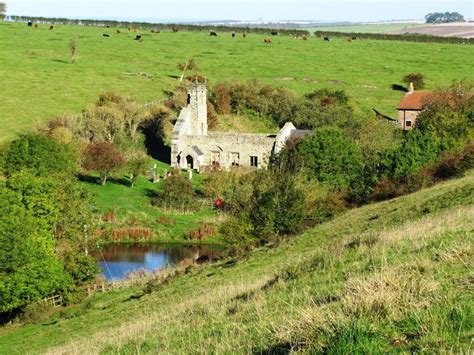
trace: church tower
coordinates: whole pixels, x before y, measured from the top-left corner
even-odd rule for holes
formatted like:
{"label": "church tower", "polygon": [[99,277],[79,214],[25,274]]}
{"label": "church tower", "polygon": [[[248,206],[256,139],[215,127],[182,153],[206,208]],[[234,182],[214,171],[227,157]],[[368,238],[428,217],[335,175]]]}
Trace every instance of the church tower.
{"label": "church tower", "polygon": [[188,86],[188,107],[190,110],[190,135],[207,135],[208,130],[207,115],[207,89],[206,84],[202,83],[194,82]]}

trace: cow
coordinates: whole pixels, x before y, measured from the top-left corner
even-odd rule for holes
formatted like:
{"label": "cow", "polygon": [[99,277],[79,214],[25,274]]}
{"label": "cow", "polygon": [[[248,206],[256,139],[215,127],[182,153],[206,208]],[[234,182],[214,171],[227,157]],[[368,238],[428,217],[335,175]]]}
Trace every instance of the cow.
{"label": "cow", "polygon": [[54,26],[52,25],[48,28],[51,30],[55,29],[54,28]]}
{"label": "cow", "polygon": [[232,38],[235,38],[236,37],[236,33],[234,32],[232,32]]}
{"label": "cow", "polygon": [[171,28],[171,29],[173,33],[175,33],[179,32],[179,28],[174,26]]}
{"label": "cow", "polygon": [[265,38],[264,41],[265,44],[271,44],[272,42],[273,41],[269,38]]}
{"label": "cow", "polygon": [[328,41],[329,42],[330,41],[329,37],[324,37],[324,41]]}
{"label": "cow", "polygon": [[33,26],[33,22],[32,21],[28,21],[27,25],[29,26],[27,27],[32,27]]}
{"label": "cow", "polygon": [[303,41],[307,41],[308,40],[307,36],[303,36],[302,39]]}
{"label": "cow", "polygon": [[116,30],[117,35],[118,34],[121,34],[121,31],[120,30]]}
{"label": "cow", "polygon": [[272,31],[271,34],[273,36],[277,36],[278,34],[278,32],[276,31]]}
{"label": "cow", "polygon": [[35,28],[39,28],[39,24],[37,23],[35,23],[34,26]]}
{"label": "cow", "polygon": [[357,37],[353,37],[350,39],[355,40],[357,39]]}
{"label": "cow", "polygon": [[349,42],[352,42],[352,39],[351,38],[347,38],[348,43]]}
{"label": "cow", "polygon": [[216,32],[211,31],[210,34],[211,37],[217,37],[218,36]]}
{"label": "cow", "polygon": [[103,34],[103,37],[110,37],[110,35],[108,34]]}
{"label": "cow", "polygon": [[139,41],[143,38],[142,37],[141,35],[136,35],[135,39],[133,40],[137,40]]}
{"label": "cow", "polygon": [[243,33],[242,37],[243,35],[243,38],[246,38],[247,37],[247,33]]}

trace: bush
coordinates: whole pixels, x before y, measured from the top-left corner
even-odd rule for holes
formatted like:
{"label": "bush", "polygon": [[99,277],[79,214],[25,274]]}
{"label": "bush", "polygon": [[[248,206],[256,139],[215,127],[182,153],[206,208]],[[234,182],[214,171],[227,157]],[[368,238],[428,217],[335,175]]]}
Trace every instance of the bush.
{"label": "bush", "polygon": [[342,190],[347,189],[359,179],[361,175],[363,165],[361,152],[355,142],[346,136],[341,129],[333,127],[327,127],[316,130],[313,136],[306,137],[298,144],[296,148],[307,171],[308,177],[315,178],[321,183],[329,186],[337,190]]}
{"label": "bush", "polygon": [[192,240],[198,240],[200,241],[204,239],[209,237],[213,237],[217,235],[217,229],[214,225],[207,223],[202,223],[198,229],[193,230],[188,233],[187,238],[187,239]]}
{"label": "bush", "polygon": [[415,90],[420,90],[424,88],[425,86],[424,79],[424,75],[420,73],[411,73],[406,75],[403,77],[403,81],[408,87],[412,82],[414,86]]}
{"label": "bush", "polygon": [[5,176],[9,177],[18,172],[25,169],[29,171],[35,176],[48,176],[60,174],[72,175],[77,171],[78,167],[76,151],[70,145],[62,145],[40,134],[24,134],[12,142],[3,159],[3,168]]}
{"label": "bush", "polygon": [[179,171],[175,171],[172,175],[163,181],[162,190],[158,197],[155,201],[157,205],[161,205],[164,203],[173,206],[183,205],[190,204],[196,197],[195,190],[191,180],[186,177]]}

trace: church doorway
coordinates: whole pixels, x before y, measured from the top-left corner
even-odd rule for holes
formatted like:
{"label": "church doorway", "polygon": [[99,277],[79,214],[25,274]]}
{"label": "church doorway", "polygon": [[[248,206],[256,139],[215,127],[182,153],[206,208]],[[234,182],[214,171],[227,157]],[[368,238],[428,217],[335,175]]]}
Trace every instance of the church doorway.
{"label": "church doorway", "polygon": [[186,159],[187,167],[189,167],[190,169],[194,169],[193,158],[192,156],[188,155],[187,157],[186,155]]}

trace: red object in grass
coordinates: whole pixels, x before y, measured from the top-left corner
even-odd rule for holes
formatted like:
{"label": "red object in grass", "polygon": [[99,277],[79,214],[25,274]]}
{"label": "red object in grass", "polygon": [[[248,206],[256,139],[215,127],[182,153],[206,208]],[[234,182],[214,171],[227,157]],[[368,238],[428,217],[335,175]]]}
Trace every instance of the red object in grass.
{"label": "red object in grass", "polygon": [[214,204],[216,208],[220,208],[222,205],[222,200],[220,199],[216,199]]}

